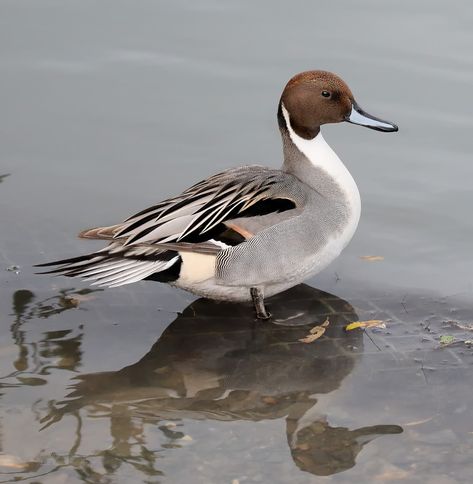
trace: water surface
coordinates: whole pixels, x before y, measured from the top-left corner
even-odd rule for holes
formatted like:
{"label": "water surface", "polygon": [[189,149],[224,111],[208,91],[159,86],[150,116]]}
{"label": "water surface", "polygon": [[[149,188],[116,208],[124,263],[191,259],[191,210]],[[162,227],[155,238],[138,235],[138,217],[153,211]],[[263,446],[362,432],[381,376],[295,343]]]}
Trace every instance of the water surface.
{"label": "water surface", "polygon": [[[0,131],[0,239],[1,481],[54,482],[321,482],[467,482],[472,472],[472,349],[464,343],[473,334],[460,326],[472,325],[471,190],[471,106],[473,9],[468,1],[338,2],[332,5],[299,0],[289,3],[230,1],[172,2],[3,0],[0,6],[0,73],[2,77]],[[112,224],[218,170],[248,162],[280,166],[281,149],[275,114],[281,88],[294,73],[311,68],[334,70],[348,82],[363,109],[399,124],[399,134],[388,135],[349,125],[327,126],[323,133],[356,178],[364,205],[357,235],[342,256],[323,273],[271,302],[272,310],[301,325],[254,325],[249,307],[210,303],[168,287],[150,283],[99,292],[78,281],[33,275],[32,264],[94,250],[101,244],[77,240],[74,234],[89,226]],[[387,328],[344,334],[342,325],[357,319],[385,319]],[[330,318],[328,333],[310,346],[299,341],[313,325]],[[440,336],[455,336],[453,344],[441,348]],[[371,262],[359,256],[378,255],[385,259]]]}

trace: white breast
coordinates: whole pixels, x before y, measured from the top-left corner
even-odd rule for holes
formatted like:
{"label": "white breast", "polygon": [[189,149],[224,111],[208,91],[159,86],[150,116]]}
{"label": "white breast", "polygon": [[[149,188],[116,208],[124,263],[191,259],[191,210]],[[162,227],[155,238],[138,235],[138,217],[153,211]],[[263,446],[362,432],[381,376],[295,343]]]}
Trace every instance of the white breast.
{"label": "white breast", "polygon": [[353,236],[358,224],[361,212],[361,201],[358,188],[351,174],[341,160],[324,139],[321,132],[314,138],[307,140],[296,134],[291,125],[289,114],[283,104],[282,110],[291,140],[297,148],[310,162],[315,167],[324,171],[330,179],[334,181],[340,188],[344,195],[345,200],[350,210],[350,219],[338,241],[341,246],[340,251],[346,246]]}

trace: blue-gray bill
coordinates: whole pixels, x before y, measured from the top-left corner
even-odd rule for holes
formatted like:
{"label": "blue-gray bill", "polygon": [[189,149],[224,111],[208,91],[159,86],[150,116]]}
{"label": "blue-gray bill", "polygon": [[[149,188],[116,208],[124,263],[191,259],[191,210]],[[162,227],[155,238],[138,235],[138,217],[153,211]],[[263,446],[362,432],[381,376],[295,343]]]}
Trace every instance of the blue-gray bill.
{"label": "blue-gray bill", "polygon": [[344,119],[350,123],[355,124],[370,128],[378,131],[389,132],[398,132],[398,126],[388,121],[383,120],[367,113],[353,100],[352,109],[349,115]]}

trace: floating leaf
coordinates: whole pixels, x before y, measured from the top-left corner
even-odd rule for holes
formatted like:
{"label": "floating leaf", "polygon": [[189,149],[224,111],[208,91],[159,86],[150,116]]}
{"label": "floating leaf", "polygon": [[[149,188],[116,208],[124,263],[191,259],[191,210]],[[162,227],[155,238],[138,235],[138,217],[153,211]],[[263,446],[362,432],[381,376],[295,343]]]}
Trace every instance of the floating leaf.
{"label": "floating leaf", "polygon": [[473,331],[473,326],[469,325],[463,325],[455,321],[447,321],[447,323],[460,329],[467,331]]}
{"label": "floating leaf", "polygon": [[67,307],[79,307],[79,305],[83,302],[89,301],[95,299],[96,297],[95,295],[74,293],[76,294],[74,294],[68,295],[64,297],[64,301]]}
{"label": "floating leaf", "polygon": [[309,332],[309,333],[306,337],[299,339],[300,342],[307,343],[311,343],[316,340],[320,338],[325,332],[329,324],[329,319],[327,318],[322,325],[318,325],[313,327]]}
{"label": "floating leaf", "polygon": [[428,418],[416,421],[414,421],[402,424],[403,427],[407,427],[420,425],[428,422],[432,420],[433,418],[434,417],[430,417]]}
{"label": "floating leaf", "polygon": [[17,380],[19,380],[23,385],[34,386],[38,386],[47,384],[47,382],[45,379],[36,377],[27,377],[17,376]]}
{"label": "floating leaf", "polygon": [[316,332],[308,334],[306,337],[299,339],[300,342],[307,343],[311,343],[316,340],[320,338],[325,332],[325,328],[318,326]]}
{"label": "floating leaf", "polygon": [[380,473],[373,477],[376,482],[394,482],[392,481],[400,482],[406,480],[410,476],[409,472],[398,467],[391,465]]}
{"label": "floating leaf", "polygon": [[353,322],[349,324],[345,327],[345,331],[349,331],[360,328],[366,329],[367,328],[374,328],[374,327],[382,329],[386,329],[386,325],[384,321],[382,320],[368,320],[366,321],[361,321]]}
{"label": "floating leaf", "polygon": [[440,338],[440,344],[443,345],[448,345],[453,343],[455,339],[454,336],[450,335],[441,335]]}
{"label": "floating leaf", "polygon": [[380,261],[384,260],[384,257],[382,256],[371,255],[367,255],[365,256],[360,256],[360,259],[367,261],[373,262],[376,261]]}
{"label": "floating leaf", "polygon": [[[325,328],[327,328],[328,327],[330,323],[328,318],[327,317],[323,324],[321,326]],[[314,331],[314,328],[312,328],[311,333]]]}
{"label": "floating leaf", "polygon": [[2,467],[12,469],[20,469],[24,470],[28,465],[28,463],[23,461],[19,458],[13,455],[9,454],[0,454],[0,467]]}
{"label": "floating leaf", "polygon": [[168,428],[173,428],[177,427],[177,424],[174,422],[168,422],[163,425]]}

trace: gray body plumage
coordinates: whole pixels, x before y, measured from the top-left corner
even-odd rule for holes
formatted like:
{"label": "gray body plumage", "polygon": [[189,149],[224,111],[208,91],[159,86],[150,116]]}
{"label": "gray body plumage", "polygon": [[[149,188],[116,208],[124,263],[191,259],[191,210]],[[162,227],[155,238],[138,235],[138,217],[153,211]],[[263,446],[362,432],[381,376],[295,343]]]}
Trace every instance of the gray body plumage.
{"label": "gray body plumage", "polygon": [[257,318],[266,319],[271,317],[264,305],[264,297],[274,295],[299,283],[322,270],[339,255],[354,235],[360,217],[361,203],[358,188],[347,168],[323,139],[320,129],[325,124],[347,122],[384,132],[396,132],[397,126],[367,113],[359,106],[347,84],[335,74],[320,70],[298,73],[287,83],[280,98],[277,116],[283,144],[284,162],[280,170],[255,165],[231,169],[210,177],[192,186],[177,196],[163,201],[136,214],[119,224],[87,230],[80,234],[81,238],[100,239],[110,242],[102,250],[82,256],[39,265],[57,267],[47,272],[73,277],[80,277],[97,285],[113,287],[144,280],[165,282],[205,297],[227,300],[253,300]]}
{"label": "gray body plumage", "polygon": [[[55,263],[60,265],[54,272],[69,276],[77,276],[101,286],[117,286],[156,276],[180,265],[179,274],[172,280],[165,281],[204,297],[228,300],[250,300],[250,288],[257,288],[266,296],[273,295],[297,284],[326,267],[341,251],[352,237],[359,218],[359,194],[348,171],[319,134],[311,145],[296,136],[290,128],[281,130],[284,152],[284,164],[280,170],[256,166],[245,166],[225,171],[196,184],[178,196],[164,201],[139,213],[119,225],[87,231],[84,237],[108,239],[111,244],[95,254]],[[245,237],[238,243],[230,245],[214,237],[215,228],[221,226]],[[259,203],[268,201],[289,201],[293,206],[283,211],[275,209],[267,213],[258,214]],[[248,215],[248,211],[253,208],[257,211]]]}
{"label": "gray body plumage", "polygon": [[281,213],[281,220],[274,225],[268,226],[246,242],[222,251],[217,256],[216,277],[217,283],[238,286],[242,285],[251,286],[261,286],[278,284],[282,279],[299,281],[307,276],[307,271],[314,260],[314,254],[318,254],[329,242],[336,233],[340,233],[344,226],[348,217],[347,208],[341,203],[326,199],[320,194],[296,181],[293,186],[287,185],[287,196],[293,195],[295,190],[304,193],[301,209],[293,214]]}
{"label": "gray body plumage", "polygon": [[[256,235],[239,245],[220,251],[216,258],[215,279],[194,287],[184,283],[176,285],[197,294],[218,299],[249,300],[249,287],[260,287],[267,297],[292,287],[324,269],[338,255],[348,241],[343,241],[341,247],[335,240],[343,238],[344,230],[350,222],[351,217],[358,217],[353,212],[348,197],[344,191],[323,168],[314,166],[294,145],[288,135],[283,134],[285,161],[281,170],[270,170],[278,180],[278,184],[273,188],[274,195],[296,201],[297,208],[289,211],[251,218],[241,224],[251,230],[254,226],[258,229]],[[255,170],[253,177],[266,176],[269,171],[263,174]]]}

